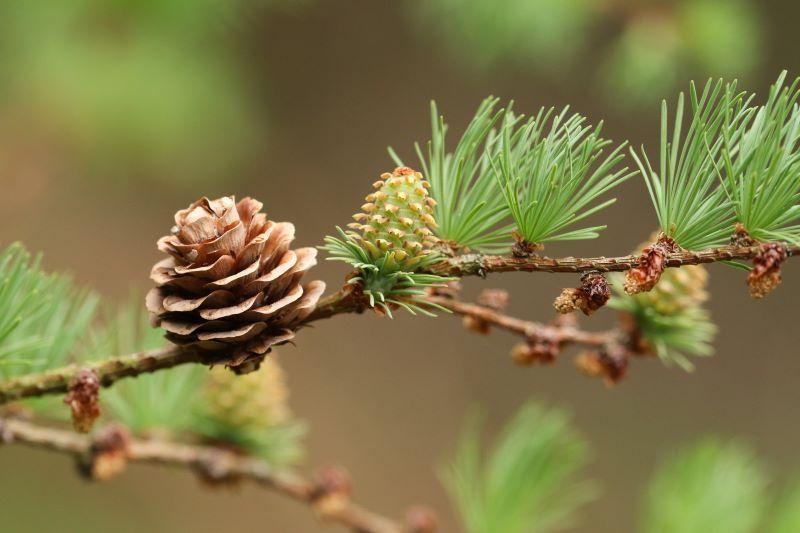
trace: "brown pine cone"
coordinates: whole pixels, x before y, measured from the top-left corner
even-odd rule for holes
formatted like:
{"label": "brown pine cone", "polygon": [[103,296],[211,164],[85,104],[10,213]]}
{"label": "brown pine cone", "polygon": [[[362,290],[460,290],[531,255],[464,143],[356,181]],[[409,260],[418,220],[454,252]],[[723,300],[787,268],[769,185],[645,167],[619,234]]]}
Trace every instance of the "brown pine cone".
{"label": "brown pine cone", "polygon": [[257,369],[260,362],[273,346],[290,341],[299,325],[313,310],[325,287],[322,281],[313,281],[301,287],[300,280],[304,273],[316,264],[316,248],[288,249],[294,237],[294,226],[290,223],[269,221],[261,211],[262,203],[247,197],[237,203],[231,196],[214,200],[202,198],[176,214],[171,234],[158,240],[158,249],[172,256],[153,266],[151,277],[157,285],[147,295],[146,302],[153,324],[166,330],[168,339],[176,344],[189,345],[220,355],[213,361],[226,364],[239,374]]}

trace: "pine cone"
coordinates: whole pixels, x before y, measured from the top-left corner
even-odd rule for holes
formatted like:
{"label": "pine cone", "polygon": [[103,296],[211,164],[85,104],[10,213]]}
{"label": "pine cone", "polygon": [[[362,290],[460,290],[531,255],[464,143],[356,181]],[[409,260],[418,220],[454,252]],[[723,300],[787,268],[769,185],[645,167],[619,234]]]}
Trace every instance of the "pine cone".
{"label": "pine cone", "polygon": [[437,204],[428,194],[429,183],[423,179],[421,174],[407,167],[397,167],[393,173],[385,173],[373,185],[377,190],[364,199],[368,202],[361,206],[362,211],[353,215],[355,222],[347,226],[362,233],[349,232],[350,235],[358,240],[373,260],[377,259],[388,253],[399,270],[412,271],[423,257],[439,242],[432,231],[438,227],[433,215],[433,207]]}
{"label": "pine cone", "polygon": [[176,344],[191,345],[213,354],[212,362],[223,362],[239,374],[254,371],[272,347],[290,341],[301,323],[313,310],[325,287],[322,281],[313,281],[302,287],[299,280],[307,270],[316,264],[316,248],[288,249],[295,235],[292,223],[275,223],[260,212],[262,203],[248,197],[236,203],[233,197],[223,197],[216,200],[202,198],[176,214],[171,234],[158,240],[158,249],[172,256],[154,265],[151,275],[157,286],[148,293],[146,300],[152,323],[166,330],[168,339]]}

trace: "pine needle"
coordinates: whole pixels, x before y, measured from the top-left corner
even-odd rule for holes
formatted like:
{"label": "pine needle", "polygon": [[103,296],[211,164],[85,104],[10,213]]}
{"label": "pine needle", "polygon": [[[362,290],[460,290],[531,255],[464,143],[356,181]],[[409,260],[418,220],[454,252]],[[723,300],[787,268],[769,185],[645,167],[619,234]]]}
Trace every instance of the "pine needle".
{"label": "pine needle", "polygon": [[519,119],[507,112],[502,130],[502,150],[492,161],[498,183],[519,235],[528,243],[539,244],[553,241],[595,239],[606,226],[597,226],[574,229],[568,228],[614,203],[615,199],[595,203],[600,197],[635,174],[626,168],[613,170],[624,159],[623,144],[616,148],[606,157],[602,157],[604,150],[612,142],[601,137],[602,123],[594,127],[585,123],[585,118],[577,114],[569,114],[569,107],[556,114],[553,108],[542,110],[516,129]]}
{"label": "pine needle", "polygon": [[575,478],[587,463],[587,445],[574,431],[567,416],[559,410],[545,408],[533,402],[528,402],[495,440],[487,457],[482,450],[479,420],[473,417],[461,438],[454,457],[441,471],[441,479],[461,517],[466,529],[471,533],[543,533],[565,528],[573,523],[575,510],[594,496],[593,486]]}
{"label": "pine needle", "polygon": [[681,451],[658,470],[650,486],[644,512],[641,531],[645,533],[705,533],[714,532],[737,533],[755,533],[764,513],[766,503],[765,490],[767,479],[762,467],[751,450],[736,442],[724,442],[714,439],[707,439],[689,448]]}

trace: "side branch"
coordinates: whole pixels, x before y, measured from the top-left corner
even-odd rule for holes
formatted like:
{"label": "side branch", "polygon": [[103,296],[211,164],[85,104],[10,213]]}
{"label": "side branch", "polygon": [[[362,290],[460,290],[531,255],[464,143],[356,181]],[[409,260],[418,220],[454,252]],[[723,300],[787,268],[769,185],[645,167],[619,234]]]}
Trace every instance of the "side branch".
{"label": "side branch", "polygon": [[616,330],[597,332],[588,332],[571,325],[547,325],[510,316],[496,310],[481,305],[463,302],[455,299],[441,296],[432,296],[427,299],[461,316],[474,317],[485,323],[524,337],[528,339],[549,339],[561,345],[572,344],[594,347],[602,347],[613,341],[617,334]]}
{"label": "side branch", "polygon": [[[626,271],[639,266],[640,258],[638,254],[614,257],[577,258],[573,257],[553,258],[534,256],[522,258],[502,255],[464,254],[442,261],[431,268],[432,273],[461,277],[471,275],[484,276],[489,273],[522,271],[527,272],[576,273],[590,271],[608,272],[619,271]],[[677,267],[733,260],[752,260],[762,250],[761,246],[728,246],[702,251],[681,251],[668,254],[665,261],[667,267]],[[786,245],[788,257],[800,255],[800,245]]]}
{"label": "side branch", "polygon": [[[404,530],[400,524],[348,501],[337,500],[337,505],[324,505],[321,500],[325,495],[317,484],[293,472],[276,470],[263,461],[209,446],[196,446],[160,440],[141,440],[129,439],[124,446],[125,460],[193,469],[200,474],[207,474],[220,481],[245,479],[311,506],[322,512],[324,518],[341,524],[355,531],[367,533],[398,533]],[[90,437],[70,431],[40,426],[17,419],[0,420],[0,435],[5,440],[74,456],[80,459],[92,454],[96,445]]]}
{"label": "side branch", "polygon": [[81,370],[88,370],[95,373],[103,386],[109,386],[121,378],[135,376],[141,374],[169,368],[183,364],[203,361],[203,357],[193,349],[171,345],[166,347],[144,352],[135,353],[80,365],[75,364],[46,372],[27,375],[18,378],[0,382],[0,404],[29,397],[64,393],[68,391],[70,383]]}

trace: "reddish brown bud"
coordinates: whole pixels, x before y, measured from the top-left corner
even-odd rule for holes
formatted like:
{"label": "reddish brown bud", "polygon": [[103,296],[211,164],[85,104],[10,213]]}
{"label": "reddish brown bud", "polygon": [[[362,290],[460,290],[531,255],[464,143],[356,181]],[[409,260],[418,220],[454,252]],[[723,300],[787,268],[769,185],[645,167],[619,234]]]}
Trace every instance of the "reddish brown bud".
{"label": "reddish brown bud", "polygon": [[414,506],[409,509],[406,514],[406,521],[409,533],[435,533],[438,529],[438,522],[435,513],[429,508],[422,506]]}
{"label": "reddish brown bud", "polygon": [[534,364],[550,364],[554,363],[560,351],[560,343],[554,334],[543,334],[528,338],[526,342],[517,345],[511,350],[511,355],[514,362],[520,365],[526,366]]}
{"label": "reddish brown bud", "polygon": [[605,305],[611,297],[611,289],[605,277],[600,272],[588,272],[581,277],[581,291],[584,296],[585,306],[581,310],[588,316]]}
{"label": "reddish brown bud", "polygon": [[624,312],[619,315],[619,322],[620,328],[625,334],[628,341],[628,348],[633,354],[638,356],[649,355],[654,355],[650,343],[644,337],[643,333],[639,327],[638,320],[631,314]]}
{"label": "reddish brown bud", "polygon": [[788,258],[788,254],[786,249],[781,243],[767,243],[762,245],[760,250],[753,260],[753,267],[748,276],[747,281],[751,297],[759,299],[764,297],[773,291],[782,280],[780,264]]}
{"label": "reddish brown bud", "polygon": [[737,222],[734,226],[734,232],[731,237],[730,242],[732,246],[738,246],[742,247],[749,246],[753,246],[757,243],[749,234],[743,224]]}
{"label": "reddish brown bud", "polygon": [[99,397],[100,383],[99,378],[93,370],[87,369],[81,369],[70,382],[68,393],[63,402],[71,408],[72,420],[75,430],[82,433],[86,433],[90,431],[95,421],[100,415]]}
{"label": "reddish brown bud", "polygon": [[124,470],[129,456],[129,448],[131,437],[129,433],[124,427],[117,425],[111,425],[100,430],[93,439],[89,452],[79,465],[81,472],[88,477],[95,480],[105,481]]}
{"label": "reddish brown bud", "polygon": [[330,466],[319,471],[315,477],[316,486],[312,499],[312,506],[321,518],[329,518],[338,514],[349,504],[352,493],[352,485],[350,477],[346,470],[340,467]]}
{"label": "reddish brown bud", "polygon": [[650,291],[657,283],[660,279],[666,267],[666,258],[669,253],[673,253],[678,250],[678,246],[673,239],[662,234],[655,243],[649,246],[645,247],[640,256],[638,266],[629,270],[626,274],[626,278],[624,288],[627,293],[633,294]]}
{"label": "reddish brown bud", "polygon": [[614,386],[625,377],[628,369],[628,360],[621,347],[609,347],[599,351],[585,352],[576,357],[575,364],[580,371],[589,376],[603,378],[607,386]]}
{"label": "reddish brown bud", "polygon": [[605,277],[600,272],[588,272],[581,277],[581,286],[577,288],[566,288],[562,292],[555,300],[553,305],[557,312],[561,314],[567,314],[579,309],[586,315],[590,315],[605,305],[611,297],[611,290]]}
{"label": "reddish brown bud", "polygon": [[490,328],[489,324],[485,321],[475,316],[471,315],[465,315],[462,320],[462,324],[466,330],[485,335],[490,332]]}
{"label": "reddish brown bud", "polygon": [[514,257],[521,258],[525,258],[530,257],[538,251],[543,250],[543,245],[525,240],[523,236],[514,229],[512,236],[514,240],[514,244],[512,245],[511,252]]}

